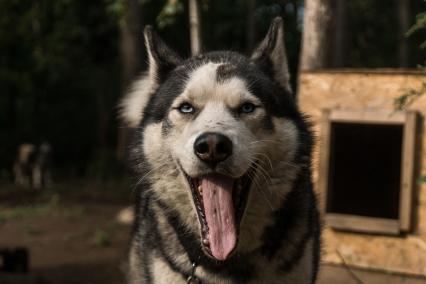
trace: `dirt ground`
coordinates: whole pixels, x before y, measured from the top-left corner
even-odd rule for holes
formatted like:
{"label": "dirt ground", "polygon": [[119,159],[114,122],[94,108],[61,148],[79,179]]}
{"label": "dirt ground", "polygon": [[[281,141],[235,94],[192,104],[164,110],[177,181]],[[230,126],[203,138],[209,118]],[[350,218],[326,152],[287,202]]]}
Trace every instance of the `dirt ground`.
{"label": "dirt ground", "polygon": [[131,202],[131,191],[114,192],[111,188],[104,189],[98,188],[92,192],[68,186],[58,191],[36,192],[21,188],[0,187],[0,249],[20,247],[26,247],[30,254],[30,266],[28,275],[13,275],[9,273],[0,273],[0,283],[19,283],[38,283],[61,283],[65,284],[84,283],[123,283],[123,274],[124,264],[130,232],[130,226],[119,224],[116,220],[117,213]]}
{"label": "dirt ground", "polygon": [[[132,203],[133,195],[128,185],[89,186],[80,184],[60,186],[38,192],[13,186],[0,184],[0,250],[5,248],[26,247],[30,254],[30,265],[28,274],[0,273],[0,284],[109,284],[124,283],[125,261],[131,226],[119,224],[115,219],[120,210]],[[387,273],[345,268],[327,265],[322,265],[318,284],[332,284],[336,283],[353,284],[367,283],[378,284],[426,284],[426,279],[422,278],[394,275]]]}

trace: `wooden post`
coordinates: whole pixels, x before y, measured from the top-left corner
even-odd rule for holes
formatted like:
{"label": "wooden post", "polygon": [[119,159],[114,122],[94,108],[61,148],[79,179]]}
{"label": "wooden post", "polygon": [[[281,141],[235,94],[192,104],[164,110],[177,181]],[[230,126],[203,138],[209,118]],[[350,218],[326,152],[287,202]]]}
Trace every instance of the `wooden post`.
{"label": "wooden post", "polygon": [[305,0],[304,20],[303,25],[304,26],[300,61],[300,70],[312,70],[326,67],[327,55],[327,46],[331,38],[329,31],[330,27],[331,11],[331,0]]}
{"label": "wooden post", "polygon": [[331,20],[333,39],[332,50],[330,55],[331,65],[334,68],[340,68],[344,67],[345,61],[345,52],[348,52],[345,50],[346,28],[346,1],[342,0],[335,0],[333,9],[334,15]]}
{"label": "wooden post", "polygon": [[201,46],[200,19],[199,11],[198,2],[197,0],[189,0],[189,14],[190,32],[191,52],[193,56],[199,54],[201,50]]}
{"label": "wooden post", "polygon": [[256,29],[255,22],[255,18],[256,0],[249,0],[245,3],[247,3],[247,19],[246,40],[246,46],[247,52],[251,52],[254,46],[255,40]]}
{"label": "wooden post", "polygon": [[[139,0],[123,0],[125,7],[123,18],[120,27],[120,53],[122,66],[121,72],[122,78],[121,91],[123,95],[128,91],[129,86],[137,74],[141,69],[143,60],[142,49],[142,41],[143,37],[142,30],[142,15],[138,1]],[[116,151],[116,155],[119,162],[124,162],[125,159],[126,147],[129,141],[130,131],[127,127],[120,127],[118,131],[118,143]]]}
{"label": "wooden post", "polygon": [[396,7],[397,7],[396,12],[397,12],[398,24],[398,67],[409,67],[409,54],[408,41],[406,35],[405,35],[410,27],[410,2],[407,0],[398,0]]}

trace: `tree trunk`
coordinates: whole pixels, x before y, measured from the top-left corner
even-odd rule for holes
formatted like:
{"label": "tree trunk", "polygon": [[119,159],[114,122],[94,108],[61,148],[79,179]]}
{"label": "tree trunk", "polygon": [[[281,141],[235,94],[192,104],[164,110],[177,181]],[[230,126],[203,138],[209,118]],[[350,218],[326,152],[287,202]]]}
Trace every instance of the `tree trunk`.
{"label": "tree trunk", "polygon": [[331,8],[332,0],[306,0],[305,3],[303,27],[304,27],[302,40],[302,44],[300,60],[300,70],[310,70],[328,67],[328,56],[327,52],[329,43],[331,39],[330,32]]}
{"label": "tree trunk", "polygon": [[141,22],[141,13],[139,9],[138,0],[124,0],[125,6],[125,11],[123,16],[123,20],[120,26],[120,49],[122,64],[122,86],[124,92],[141,68],[141,56],[143,33],[142,35],[143,28]]}
{"label": "tree trunk", "polygon": [[331,49],[331,64],[333,68],[340,68],[345,67],[344,53],[345,51],[345,39],[346,33],[345,35],[346,25],[346,0],[335,0],[333,9],[332,7],[333,12],[333,16],[331,20],[331,25],[333,29],[332,33],[333,37],[333,45]]}
{"label": "tree trunk", "polygon": [[246,43],[247,53],[251,52],[254,47],[256,30],[255,27],[256,27],[255,16],[256,0],[248,0],[247,3],[247,16]]}
{"label": "tree trunk", "polygon": [[[127,91],[129,86],[137,74],[141,70],[142,54],[142,43],[143,35],[142,18],[139,3],[138,5],[139,0],[123,0],[125,6],[123,18],[120,27],[120,53],[122,65],[122,84],[121,88],[123,96]],[[126,152],[126,148],[130,134],[130,130],[124,127],[120,127],[118,135],[117,155],[118,161],[123,161]]]}
{"label": "tree trunk", "polygon": [[[107,107],[106,94],[108,91],[106,89],[108,85],[103,85],[105,86],[100,87],[100,90],[95,92],[96,105],[97,111],[98,122],[97,129],[97,138],[99,157],[103,156],[107,150],[108,142],[107,136],[108,130],[108,125],[109,117],[110,113]],[[96,78],[96,82],[100,82],[106,78],[107,78],[102,70],[97,69],[94,71],[93,78]],[[101,89],[104,88],[104,91]]]}
{"label": "tree trunk", "polygon": [[399,31],[398,48],[398,63],[399,67],[408,67],[409,65],[408,47],[407,38],[405,35],[410,27],[410,4],[408,0],[398,0],[397,6],[397,14]]}
{"label": "tree trunk", "polygon": [[197,0],[189,0],[189,14],[190,32],[191,52],[193,56],[199,54],[201,51],[201,36],[200,31],[201,27],[199,11],[198,2]]}

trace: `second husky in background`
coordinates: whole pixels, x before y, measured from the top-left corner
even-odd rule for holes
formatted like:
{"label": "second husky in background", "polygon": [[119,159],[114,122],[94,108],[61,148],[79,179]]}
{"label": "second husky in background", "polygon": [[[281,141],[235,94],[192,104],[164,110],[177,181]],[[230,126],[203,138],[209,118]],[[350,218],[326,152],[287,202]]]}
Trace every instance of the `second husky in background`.
{"label": "second husky in background", "polygon": [[13,170],[16,185],[29,186],[38,189],[45,187],[51,184],[52,148],[48,142],[44,142],[38,147],[32,144],[21,144],[18,148],[17,155],[14,163]]}

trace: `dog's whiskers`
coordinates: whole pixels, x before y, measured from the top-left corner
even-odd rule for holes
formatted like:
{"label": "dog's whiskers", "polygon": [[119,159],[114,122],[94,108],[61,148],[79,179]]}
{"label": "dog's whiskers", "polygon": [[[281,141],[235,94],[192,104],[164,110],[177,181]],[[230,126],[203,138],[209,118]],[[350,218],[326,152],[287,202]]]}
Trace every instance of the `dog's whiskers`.
{"label": "dog's whiskers", "polygon": [[256,140],[249,143],[250,145],[254,144],[267,142],[269,143],[273,143],[283,146],[287,145],[284,142],[275,140],[262,139],[260,140]]}
{"label": "dog's whiskers", "polygon": [[257,180],[255,175],[254,177],[252,173],[248,173],[249,176],[255,184],[256,185],[255,188],[263,195],[265,199],[267,204],[268,204],[272,211],[273,209],[273,207],[271,202],[268,198],[266,194],[262,189],[261,185],[260,185],[258,180]]}
{"label": "dog's whiskers", "polygon": [[[254,153],[254,155],[251,155],[249,158],[250,164],[253,169],[255,169],[254,165],[260,170],[259,174],[263,174],[262,175],[267,183],[271,180],[271,176],[270,176],[268,171],[263,167],[258,159],[253,159],[255,158],[257,154],[262,154],[260,153]],[[271,168],[272,171],[272,164],[270,164]],[[268,156],[264,155],[262,155],[266,157]],[[271,161],[268,158],[269,162]]]}
{"label": "dog's whiskers", "polygon": [[146,173],[136,182],[136,186],[140,185],[151,173],[160,169],[163,167],[169,166],[169,164],[164,163],[162,164],[161,164],[153,168]]}
{"label": "dog's whiskers", "polygon": [[260,156],[265,157],[269,164],[271,172],[273,170],[273,166],[271,161],[270,158],[266,154],[258,152],[253,152],[252,155],[252,157]]}

